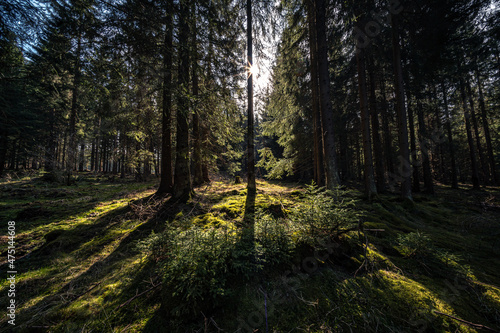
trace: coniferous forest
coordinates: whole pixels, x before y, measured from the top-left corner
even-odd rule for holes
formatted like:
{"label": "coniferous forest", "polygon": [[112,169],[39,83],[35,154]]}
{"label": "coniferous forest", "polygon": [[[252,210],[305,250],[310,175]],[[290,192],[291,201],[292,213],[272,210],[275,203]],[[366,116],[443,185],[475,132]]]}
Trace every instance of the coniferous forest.
{"label": "coniferous forest", "polygon": [[272,0],[0,0],[0,267],[1,332],[500,332],[500,2],[496,0]]}

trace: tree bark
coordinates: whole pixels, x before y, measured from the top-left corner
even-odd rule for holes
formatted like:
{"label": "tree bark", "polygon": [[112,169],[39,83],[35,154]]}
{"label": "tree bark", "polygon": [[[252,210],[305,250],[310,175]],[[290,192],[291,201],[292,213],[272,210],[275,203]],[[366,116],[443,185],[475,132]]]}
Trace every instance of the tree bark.
{"label": "tree bark", "polygon": [[[193,182],[193,186],[197,186],[203,184],[202,156],[200,120],[200,110],[196,105],[193,114]],[[195,2],[193,1],[193,30],[192,35],[193,45],[192,78],[192,92],[194,100],[198,99],[199,89],[198,66],[197,32],[196,21],[196,13]]]}
{"label": "tree bark", "polygon": [[314,0],[306,0],[307,4],[307,13],[309,36],[309,49],[311,64],[311,88],[312,98],[311,102],[313,123],[313,138],[314,148],[313,152],[314,156],[314,180],[318,186],[323,186],[323,161],[321,135],[321,119],[319,101],[318,67],[317,58],[317,42],[315,26],[316,26],[315,17],[315,5]]}
{"label": "tree bark", "polygon": [[464,112],[464,117],[465,119],[467,136],[469,148],[471,161],[472,177],[473,189],[480,190],[477,161],[476,158],[476,154],[472,132],[471,128],[470,115],[467,103],[465,91],[465,86],[464,82],[462,78],[460,78],[460,90],[461,96]]}
{"label": "tree bark", "polygon": [[371,139],[369,115],[368,104],[366,79],[365,60],[365,49],[358,49],[356,55],[358,79],[358,83],[360,104],[360,112],[362,132],[363,141],[364,171],[365,193],[370,200],[373,196],[377,194],[377,190],[374,179],[374,174],[372,150]]}
{"label": "tree bark", "polygon": [[79,165],[79,172],[83,172],[84,171],[84,167],[85,161],[84,162],[85,150],[85,144],[83,141],[80,145]]}
{"label": "tree bark", "polygon": [[177,136],[176,155],[173,194],[173,198],[182,202],[186,202],[190,197],[192,189],[189,158],[189,102],[188,98],[185,94],[189,80],[189,27],[188,23],[189,13],[189,6],[187,0],[180,0],[179,27],[179,56],[178,83],[181,92],[178,97],[177,128]]}
{"label": "tree bark", "polygon": [[380,83],[382,98],[382,127],[384,139],[385,161],[386,161],[387,171],[390,173],[394,173],[394,162],[392,156],[393,149],[392,146],[392,141],[391,132],[389,124],[389,119],[390,117],[387,102],[385,83],[383,76],[381,77]]}
{"label": "tree bark", "polygon": [[451,117],[448,106],[447,91],[444,82],[441,82],[441,86],[443,93],[443,99],[445,110],[446,122],[446,126],[448,138],[449,147],[451,163],[451,187],[458,190],[458,181],[456,165],[454,146],[451,127]]}
{"label": "tree bark", "polygon": [[423,109],[420,96],[417,94],[417,114],[419,129],[419,138],[420,148],[422,156],[422,161],[424,181],[424,190],[426,193],[433,194],[434,190],[429,155],[430,144],[428,140],[428,135],[427,130],[424,119]]}
{"label": "tree bark", "polygon": [[486,110],[483,92],[481,79],[480,74],[478,69],[476,69],[476,74],[478,87],[479,97],[479,101],[481,112],[483,129],[487,148],[488,160],[490,167],[490,172],[495,185],[500,185],[500,179],[496,169],[496,165],[492,146],[492,142],[490,130],[488,122],[488,118]]}
{"label": "tree bark", "polygon": [[377,192],[384,192],[385,188],[385,173],[382,141],[380,135],[379,112],[377,105],[376,94],[376,84],[374,72],[375,68],[374,67],[373,55],[369,55],[369,62],[368,71],[370,83],[370,95],[369,100],[372,130],[373,149],[375,161],[376,178]]}
{"label": "tree bark", "polygon": [[392,36],[393,58],[394,80],[395,85],[397,118],[398,122],[398,134],[400,167],[398,171],[398,175],[401,180],[401,198],[412,200],[411,183],[411,170],[409,150],[408,140],[407,117],[406,109],[405,105],[404,88],[401,60],[399,34],[397,17],[393,15],[391,18],[392,24]]}
{"label": "tree bark", "polygon": [[76,159],[76,121],[78,109],[78,102],[79,88],[81,75],[80,64],[81,42],[81,33],[78,37],[76,53],[76,59],[74,75],[74,79],[72,93],[72,102],[70,115],[69,132],[69,138],[67,164],[66,168],[67,176],[67,184],[70,185],[72,172],[75,167]]}
{"label": "tree bark", "polygon": [[316,27],[318,51],[319,90],[320,96],[320,102],[322,125],[322,135],[324,147],[324,158],[326,166],[326,185],[328,189],[334,189],[340,182],[337,165],[334,125],[333,112],[330,97],[330,83],[328,57],[327,39],[326,34],[326,0],[315,0],[316,6]]}
{"label": "tree bark", "polygon": [[253,98],[253,76],[250,71],[253,65],[253,52],[252,47],[253,47],[252,24],[252,0],[247,0],[247,4],[246,8],[247,14],[247,64],[249,71],[248,70],[247,87],[248,100],[247,121],[247,189],[249,194],[255,194],[256,190],[255,173],[255,162],[254,139],[254,121]]}
{"label": "tree bark", "polygon": [[168,0],[167,4],[165,20],[165,33],[163,55],[163,70],[162,111],[162,137],[161,160],[161,172],[160,183],[157,194],[171,193],[173,188],[172,151],[172,93],[172,64],[173,42],[173,20],[172,16],[173,4],[173,0]]}
{"label": "tree bark", "polygon": [[467,78],[466,83],[466,90],[470,107],[470,112],[475,139],[476,140],[477,150],[481,167],[481,173],[483,182],[484,184],[489,177],[489,172],[485,157],[484,156],[480,138],[478,122],[475,113],[475,107],[473,99],[472,91],[469,80]]}
{"label": "tree bark", "polygon": [[412,188],[413,192],[420,192],[420,187],[419,168],[420,162],[418,156],[418,152],[416,146],[416,141],[415,128],[413,108],[409,94],[407,93],[408,106],[407,107],[409,128],[411,155],[412,160],[411,161],[412,168],[413,172],[412,171],[413,176],[412,178],[413,184]]}
{"label": "tree bark", "polygon": [[55,167],[56,155],[56,135],[54,126],[55,118],[55,111],[52,107],[50,110],[48,122],[49,131],[49,135],[48,142],[46,147],[45,156],[44,167],[45,171],[49,172],[53,171]]}
{"label": "tree bark", "polygon": [[[435,144],[435,154],[434,155],[439,157],[434,159],[435,163],[439,171],[439,177],[436,178],[442,181],[445,173],[445,166],[443,148],[443,144],[442,137],[444,137],[444,134],[442,134],[443,127],[442,125],[440,112],[436,102],[436,107],[434,107],[435,123],[435,129],[431,135],[432,139]],[[436,85],[432,84],[432,95],[429,95],[429,104],[433,104],[433,101],[438,101],[438,95]]]}

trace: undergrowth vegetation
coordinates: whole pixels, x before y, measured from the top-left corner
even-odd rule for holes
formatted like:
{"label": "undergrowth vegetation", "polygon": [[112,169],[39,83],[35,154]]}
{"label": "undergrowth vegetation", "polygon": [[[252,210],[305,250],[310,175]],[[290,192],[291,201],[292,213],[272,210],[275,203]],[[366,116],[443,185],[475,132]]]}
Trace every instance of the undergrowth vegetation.
{"label": "undergrowth vegetation", "polygon": [[[20,332],[239,332],[434,332],[479,332],[478,324],[498,331],[500,326],[499,210],[500,194],[497,188],[476,192],[439,188],[436,196],[416,195],[414,203],[401,202],[395,195],[381,195],[370,204],[358,191],[341,189],[332,192],[310,185],[301,186],[259,181],[254,215],[245,212],[246,191],[244,185],[218,181],[197,189],[197,193],[187,205],[172,204],[167,197],[154,197],[155,182],[136,183],[131,180],[116,180],[90,175],[80,176],[74,186],[51,184],[32,176],[24,178],[5,180],[1,183],[0,214],[3,221],[16,220],[18,309],[16,330]],[[0,300],[4,305],[8,287],[5,279],[0,285]],[[1,236],[2,268],[6,267],[4,231]],[[0,331],[9,330],[5,318],[1,318]]]}
{"label": "undergrowth vegetation", "polygon": [[[185,315],[192,316],[203,311],[213,311],[229,297],[234,296],[234,285],[230,281],[247,282],[265,275],[273,275],[290,266],[294,255],[301,256],[304,251],[311,252],[323,244],[337,239],[343,234],[358,226],[358,217],[354,207],[354,200],[345,198],[346,191],[337,188],[335,195],[320,188],[310,185],[301,194],[301,200],[290,209],[286,209],[281,202],[279,207],[282,211],[282,217],[274,217],[271,203],[262,202],[252,219],[251,226],[237,220],[214,219],[213,215],[204,218],[206,225],[200,225],[200,217],[180,215],[170,223],[162,234],[153,233],[145,240],[139,243],[140,247],[149,251],[154,261],[159,264],[158,272],[163,277],[163,303],[168,315],[179,316]],[[235,216],[240,216],[243,208],[243,202],[234,199],[224,201],[231,206]],[[223,204],[212,207],[225,212],[229,211]],[[245,233],[253,234],[249,243],[245,238]]]}

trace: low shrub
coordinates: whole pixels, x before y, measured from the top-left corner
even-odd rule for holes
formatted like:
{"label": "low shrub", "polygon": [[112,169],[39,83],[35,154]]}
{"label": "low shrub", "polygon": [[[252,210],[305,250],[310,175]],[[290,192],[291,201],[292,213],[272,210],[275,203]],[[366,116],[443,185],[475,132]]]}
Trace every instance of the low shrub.
{"label": "low shrub", "polygon": [[411,232],[406,234],[402,234],[398,235],[397,241],[398,245],[398,249],[403,256],[408,257],[414,257],[421,258],[429,256],[432,252],[433,247],[430,238],[421,232],[417,231],[418,232]]}
{"label": "low shrub", "polygon": [[308,185],[300,205],[293,208],[291,212],[290,217],[298,230],[296,233],[300,241],[315,247],[322,243],[327,238],[333,239],[337,237],[341,234],[357,228],[359,221],[359,214],[354,210],[355,200],[349,198],[347,191],[338,188],[333,191],[328,191],[323,188],[312,185]]}

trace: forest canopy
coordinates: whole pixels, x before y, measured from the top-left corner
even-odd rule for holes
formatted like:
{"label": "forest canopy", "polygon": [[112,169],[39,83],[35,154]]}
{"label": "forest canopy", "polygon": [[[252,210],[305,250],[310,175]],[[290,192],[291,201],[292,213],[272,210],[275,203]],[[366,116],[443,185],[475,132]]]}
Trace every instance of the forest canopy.
{"label": "forest canopy", "polygon": [[[194,186],[210,181],[210,172],[232,177],[258,173],[258,177],[299,179],[330,187],[340,184],[363,180],[367,196],[395,190],[408,199],[413,191],[433,192],[434,183],[441,182],[456,188],[459,182],[471,182],[474,188],[500,182],[498,174],[499,137],[499,2],[479,0],[443,1],[346,1],[309,0],[276,2],[215,0],[211,1],[104,1],[100,0],[58,1],[9,0],[2,5],[1,34],[1,83],[0,176],[11,170],[44,169],[50,177],[70,183],[75,172],[90,171],[142,178],[162,175],[159,191],[186,198]],[[255,68],[263,68],[264,86],[254,93],[252,80],[259,79]]]}

